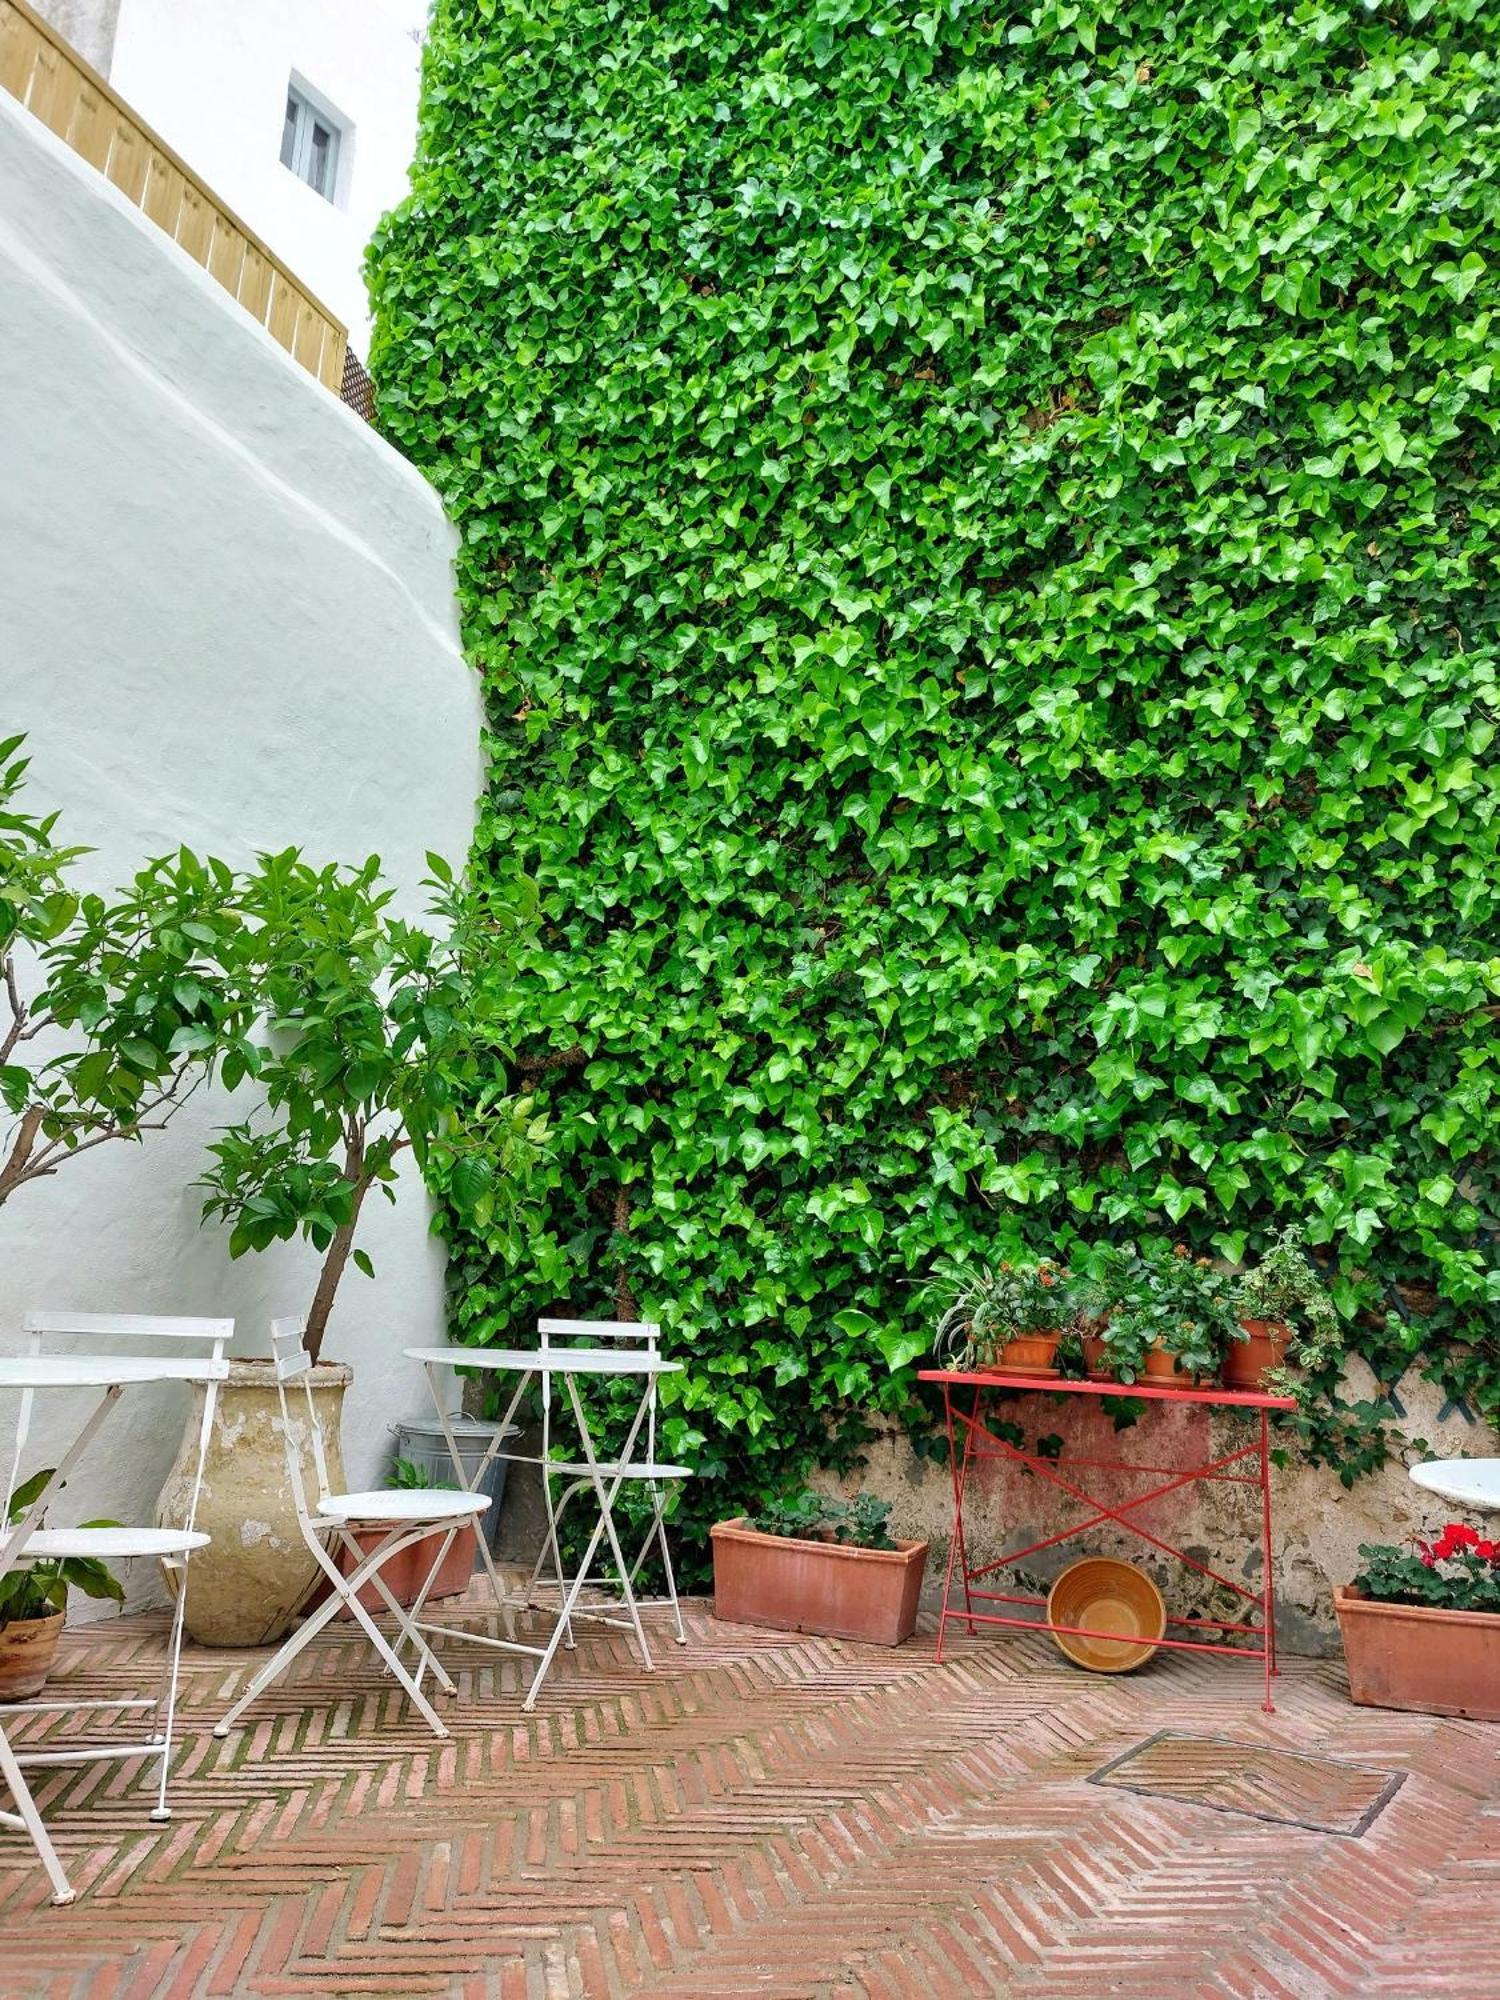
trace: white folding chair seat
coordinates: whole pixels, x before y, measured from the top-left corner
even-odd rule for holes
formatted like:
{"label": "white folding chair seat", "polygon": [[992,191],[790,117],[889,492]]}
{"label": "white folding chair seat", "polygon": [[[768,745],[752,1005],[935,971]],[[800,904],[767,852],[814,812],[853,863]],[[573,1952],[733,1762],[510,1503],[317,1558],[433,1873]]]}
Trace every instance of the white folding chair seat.
{"label": "white folding chair seat", "polygon": [[429,1526],[466,1523],[484,1512],[490,1503],[487,1496],[454,1489],[423,1489],[376,1490],[319,1496],[316,1513],[329,1523],[351,1526],[373,1527],[382,1525],[420,1523]]}
{"label": "white folding chair seat", "polygon": [[[36,1560],[72,1559],[119,1560],[141,1557],[162,1559],[180,1556],[209,1545],[210,1536],[198,1531],[133,1527],[42,1529],[32,1532],[16,1562],[23,1569]],[[10,1539],[0,1534],[0,1561],[7,1555]]]}
{"label": "white folding chair seat", "polygon": [[[543,1458],[545,1465],[543,1488],[548,1514],[548,1533],[534,1566],[528,1594],[536,1591],[550,1551],[559,1591],[567,1595],[557,1525],[572,1500],[582,1492],[597,1491],[596,1479],[645,1485],[652,1506],[652,1522],[629,1573],[621,1578],[625,1603],[633,1609],[633,1586],[655,1542],[659,1550],[678,1644],[687,1644],[667,1539],[661,1485],[693,1477],[691,1468],[657,1461],[656,1452],[657,1390],[653,1379],[648,1389],[646,1457],[640,1461],[554,1462],[549,1457],[550,1435],[544,1408]],[[660,1326],[655,1322],[590,1321],[542,1317],[537,1326],[544,1342],[624,1343],[643,1350],[654,1359],[659,1355]],[[553,1476],[567,1481],[553,1503],[550,1483]],[[598,1613],[582,1608],[577,1615],[596,1618]]]}
{"label": "white folding chair seat", "polygon": [[[421,1690],[420,1681],[428,1669],[445,1693],[456,1693],[455,1685],[426,1644],[412,1616],[397,1601],[380,1573],[390,1560],[435,1533],[443,1533],[442,1546],[429,1570],[429,1582],[447,1553],[456,1532],[468,1532],[490,1505],[489,1496],[456,1488],[376,1489],[330,1494],[321,1419],[311,1387],[311,1363],[303,1347],[304,1321],[280,1320],[272,1322],[272,1344],[287,1470],[303,1540],[330,1584],[329,1593],[254,1676],[244,1692],[214,1727],[214,1736],[225,1737],[241,1715],[335,1616],[346,1609],[437,1736],[449,1733]],[[387,1640],[360,1597],[368,1583],[399,1626],[395,1647]],[[299,1435],[304,1430],[311,1447],[318,1493],[310,1500],[304,1477]],[[305,1394],[305,1413],[294,1422],[287,1386],[300,1378]],[[357,1527],[386,1530],[375,1549],[365,1549],[354,1535]],[[409,1642],[416,1652],[416,1677],[402,1665],[398,1651]],[[329,1542],[353,1558],[346,1574]]]}

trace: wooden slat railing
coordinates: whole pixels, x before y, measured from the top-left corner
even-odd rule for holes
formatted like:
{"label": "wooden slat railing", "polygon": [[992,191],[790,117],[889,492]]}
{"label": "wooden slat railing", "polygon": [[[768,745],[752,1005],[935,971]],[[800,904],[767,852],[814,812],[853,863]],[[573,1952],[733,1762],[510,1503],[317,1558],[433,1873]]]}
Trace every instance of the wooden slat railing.
{"label": "wooden slat railing", "polygon": [[304,367],[338,395],[342,387],[348,331],[161,138],[22,0],[0,0],[0,84],[103,175],[205,269]]}

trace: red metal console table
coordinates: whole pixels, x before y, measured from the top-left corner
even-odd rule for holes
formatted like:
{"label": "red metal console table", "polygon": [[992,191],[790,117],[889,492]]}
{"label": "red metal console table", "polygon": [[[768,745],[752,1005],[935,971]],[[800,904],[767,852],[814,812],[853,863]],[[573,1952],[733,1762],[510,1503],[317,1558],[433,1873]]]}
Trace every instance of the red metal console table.
{"label": "red metal console table", "polygon": [[[1227,1634],[1223,1640],[1162,1637],[1162,1647],[1264,1662],[1264,1711],[1274,1712],[1270,1687],[1276,1664],[1269,1441],[1269,1413],[1296,1407],[1292,1398],[1219,1388],[1181,1389],[1017,1375],[932,1369],[919,1371],[919,1379],[943,1388],[954,1496],[953,1528],[937,1641],[939,1662],[948,1625],[991,1626],[1100,1638],[1118,1635],[975,1607],[982,1605],[1046,1607],[1045,1597],[983,1586],[987,1578],[1102,1525],[1112,1524],[1230,1591],[1258,1610],[1258,1623],[1168,1617],[1167,1624]],[[986,1395],[1040,1393],[1101,1398],[1129,1396],[1151,1403],[1205,1406],[1256,1416],[1258,1435],[1248,1444],[1190,1468],[1091,1458],[1053,1460],[1016,1447],[989,1428],[980,1412]],[[1253,1592],[1164,1540],[1130,1517],[1151,1502],[1197,1482],[1236,1484],[1260,1489],[1261,1591]],[[986,1459],[1004,1459],[1024,1467],[1092,1511],[1080,1523],[976,1568],[970,1568],[964,1534],[964,1500],[971,1472]],[[1099,1499],[1067,1475],[1077,1471],[1157,1475],[1164,1481],[1116,1505]],[[962,1604],[954,1608],[955,1578],[962,1590]]]}

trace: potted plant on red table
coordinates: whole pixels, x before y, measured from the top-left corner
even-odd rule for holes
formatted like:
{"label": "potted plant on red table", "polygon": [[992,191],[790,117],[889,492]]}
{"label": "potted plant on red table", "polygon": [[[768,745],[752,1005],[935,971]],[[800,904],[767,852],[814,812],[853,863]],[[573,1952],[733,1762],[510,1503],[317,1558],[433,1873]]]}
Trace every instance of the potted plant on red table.
{"label": "potted plant on red table", "polygon": [[1353,1701],[1361,1704],[1500,1722],[1500,1541],[1486,1539],[1474,1528],[1453,1522],[1432,1542],[1418,1539],[1410,1550],[1388,1545],[1361,1545],[1359,1553],[1365,1565],[1351,1584],[1334,1592]]}
{"label": "potted plant on red table", "polygon": [[1236,1322],[1224,1359],[1223,1379],[1227,1387],[1255,1391],[1281,1386],[1289,1354],[1313,1369],[1339,1348],[1341,1333],[1338,1313],[1328,1289],[1308,1258],[1305,1233],[1299,1225],[1289,1224],[1272,1238],[1259,1262],[1233,1279],[1233,1308]]}
{"label": "potted plant on red table", "polygon": [[944,1307],[934,1338],[934,1350],[945,1366],[957,1369],[990,1371],[1056,1380],[1056,1356],[1061,1337],[1075,1314],[1068,1269],[1048,1260],[1015,1259],[973,1268],[956,1267],[937,1276],[932,1293]]}
{"label": "potted plant on red table", "polygon": [[1144,1380],[1154,1386],[1188,1389],[1214,1381],[1236,1324],[1229,1279],[1180,1244],[1169,1248],[1153,1247],[1139,1254],[1117,1282],[1117,1295],[1103,1333],[1104,1347],[1118,1380],[1128,1383]]}
{"label": "potted plant on red table", "polygon": [[849,1502],[808,1490],[788,1500],[770,1502],[759,1514],[715,1525],[711,1530],[714,1568],[714,1616],[727,1621],[890,1645],[900,1645],[914,1631],[928,1542],[893,1540],[888,1531],[890,1504],[867,1494]]}

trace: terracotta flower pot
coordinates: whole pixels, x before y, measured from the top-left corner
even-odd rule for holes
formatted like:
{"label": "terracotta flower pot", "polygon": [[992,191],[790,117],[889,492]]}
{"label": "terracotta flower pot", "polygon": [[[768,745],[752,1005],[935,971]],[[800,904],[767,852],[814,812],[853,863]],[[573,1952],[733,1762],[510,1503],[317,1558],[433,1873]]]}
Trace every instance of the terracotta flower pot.
{"label": "terracotta flower pot", "polygon": [[24,1700],[40,1693],[52,1668],[65,1623],[65,1612],[59,1611],[38,1619],[16,1621],[0,1625],[0,1701]]}
{"label": "terracotta flower pot", "polygon": [[714,1616],[726,1621],[895,1646],[910,1637],[914,1628],[929,1543],[905,1541],[890,1551],[860,1549],[833,1543],[778,1537],[753,1530],[743,1518],[713,1526]]}
{"label": "terracotta flower pot", "polygon": [[1032,1333],[1013,1338],[1000,1346],[991,1365],[996,1372],[1047,1377],[1058,1375],[1055,1361],[1061,1335],[1057,1333]]}
{"label": "terracotta flower pot", "polygon": [[1115,1370],[1109,1355],[1107,1343],[1101,1336],[1083,1336],[1081,1342],[1083,1361],[1088,1379],[1094,1381],[1111,1381],[1115,1379]]}
{"label": "terracotta flower pot", "polygon": [[1144,1358],[1144,1377],[1155,1386],[1189,1390],[1200,1386],[1211,1378],[1199,1375],[1181,1365],[1176,1356],[1169,1352],[1162,1343],[1158,1341]]}
{"label": "terracotta flower pot", "polygon": [[1357,1704],[1500,1722],[1500,1614],[1450,1610],[1373,1601],[1348,1586],[1335,1589],[1334,1602],[1346,1659],[1352,1700]]}
{"label": "terracotta flower pot", "polygon": [[[442,1531],[419,1541],[384,1565],[380,1574],[388,1590],[404,1608],[412,1605],[441,1547]],[[454,1537],[423,1604],[463,1594],[473,1573],[476,1552],[473,1534],[466,1524]],[[364,1585],[358,1594],[360,1603],[373,1614],[384,1615],[388,1609],[372,1582]],[[355,1530],[355,1539],[366,1554],[383,1539],[386,1529]],[[346,1576],[355,1568],[355,1560],[346,1550],[340,1556],[340,1567]],[[325,1582],[313,1601],[319,1601],[331,1586]],[[346,1607],[338,1616],[349,1619],[353,1615]]]}
{"label": "terracotta flower pot", "polygon": [[1222,1377],[1225,1387],[1256,1392],[1263,1390],[1265,1374],[1284,1364],[1292,1333],[1285,1323],[1246,1319],[1240,1322],[1249,1337],[1245,1341],[1232,1340],[1227,1347],[1222,1369]]}

